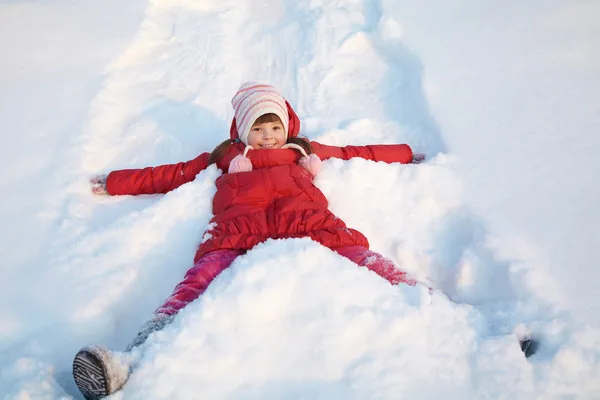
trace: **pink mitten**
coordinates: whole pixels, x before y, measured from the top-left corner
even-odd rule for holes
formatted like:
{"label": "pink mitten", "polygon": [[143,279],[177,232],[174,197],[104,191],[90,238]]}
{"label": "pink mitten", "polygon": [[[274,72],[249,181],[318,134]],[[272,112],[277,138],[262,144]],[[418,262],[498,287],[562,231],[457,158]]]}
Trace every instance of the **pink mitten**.
{"label": "pink mitten", "polygon": [[321,166],[321,159],[314,153],[307,156],[300,157],[298,164],[310,172],[314,177],[319,173]]}
{"label": "pink mitten", "polygon": [[107,190],[106,186],[106,182],[107,176],[105,175],[99,175],[91,178],[90,177],[91,190],[93,194],[98,195],[110,195]]}

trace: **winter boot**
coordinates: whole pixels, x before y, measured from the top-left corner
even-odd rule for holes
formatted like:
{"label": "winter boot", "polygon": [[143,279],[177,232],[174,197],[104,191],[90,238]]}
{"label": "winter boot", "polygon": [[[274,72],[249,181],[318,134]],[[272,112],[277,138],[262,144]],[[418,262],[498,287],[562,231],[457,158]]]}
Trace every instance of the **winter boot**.
{"label": "winter boot", "polygon": [[132,349],[143,344],[151,333],[159,330],[174,320],[174,315],[157,314],[153,319],[145,323],[136,337],[127,348],[125,352],[114,352],[103,346],[86,346],[77,353],[73,362],[73,377],[78,388],[86,400],[98,400],[114,393],[122,388],[128,380],[132,368],[129,355]]}
{"label": "winter boot", "polygon": [[86,400],[94,400],[103,398],[117,391],[123,387],[127,380],[130,372],[129,363],[124,353],[112,352],[107,347],[94,345],[85,347],[78,352],[73,361],[73,377],[78,388]]}
{"label": "winter boot", "polygon": [[526,358],[528,358],[536,353],[539,347],[540,343],[536,338],[528,337],[524,337],[519,340],[520,347],[524,354]]}

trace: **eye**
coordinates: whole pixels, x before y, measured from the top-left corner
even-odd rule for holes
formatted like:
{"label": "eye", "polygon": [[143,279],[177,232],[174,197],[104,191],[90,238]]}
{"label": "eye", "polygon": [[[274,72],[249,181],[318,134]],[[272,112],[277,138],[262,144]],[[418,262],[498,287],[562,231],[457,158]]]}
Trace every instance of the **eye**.
{"label": "eye", "polygon": [[250,129],[253,131],[259,131],[260,129],[260,127],[254,127]]}
{"label": "eye", "polygon": [[282,128],[280,126],[276,126],[272,129],[276,130],[280,130]]}

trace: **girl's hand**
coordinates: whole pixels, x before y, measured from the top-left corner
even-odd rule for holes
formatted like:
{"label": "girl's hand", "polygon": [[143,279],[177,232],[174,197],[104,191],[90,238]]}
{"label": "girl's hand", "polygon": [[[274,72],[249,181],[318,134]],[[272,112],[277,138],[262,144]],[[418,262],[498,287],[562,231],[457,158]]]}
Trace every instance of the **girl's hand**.
{"label": "girl's hand", "polygon": [[425,159],[425,154],[419,153],[413,153],[413,158],[412,163],[414,164],[418,164],[424,161]]}
{"label": "girl's hand", "polygon": [[90,177],[91,190],[93,194],[98,195],[109,195],[109,194],[106,188],[106,180],[107,176],[105,175],[99,175],[91,178]]}

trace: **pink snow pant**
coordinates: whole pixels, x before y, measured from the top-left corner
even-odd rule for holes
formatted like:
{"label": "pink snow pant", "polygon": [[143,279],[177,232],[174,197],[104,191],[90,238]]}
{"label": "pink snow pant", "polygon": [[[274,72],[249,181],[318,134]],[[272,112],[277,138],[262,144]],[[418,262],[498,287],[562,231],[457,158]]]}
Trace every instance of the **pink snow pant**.
{"label": "pink snow pant", "polygon": [[[174,291],[164,304],[157,309],[155,313],[175,314],[188,304],[198,298],[207,288],[209,284],[239,256],[245,253],[245,250],[215,250],[202,256],[186,274],[184,280],[175,287]],[[362,246],[345,246],[333,250],[360,266],[365,267],[381,276],[394,285],[403,283],[414,286],[417,282],[407,277],[406,273],[397,268],[392,261]]]}

